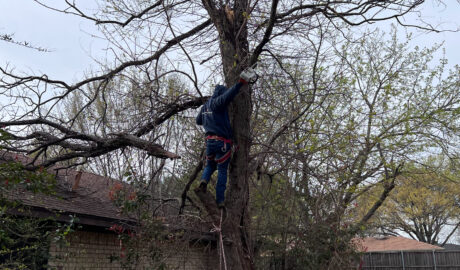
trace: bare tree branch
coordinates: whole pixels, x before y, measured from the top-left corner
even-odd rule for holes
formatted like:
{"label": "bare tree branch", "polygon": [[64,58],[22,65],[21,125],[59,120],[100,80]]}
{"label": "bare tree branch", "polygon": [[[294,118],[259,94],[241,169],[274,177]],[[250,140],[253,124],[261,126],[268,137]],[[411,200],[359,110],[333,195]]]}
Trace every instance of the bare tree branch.
{"label": "bare tree branch", "polygon": [[[108,80],[128,67],[137,66],[146,64],[154,60],[158,60],[161,55],[169,49],[180,42],[180,41],[190,37],[196,34],[211,24],[211,20],[208,20],[183,34],[169,41],[151,56],[141,60],[126,61],[114,69],[102,75],[86,79],[73,85],[68,85],[66,82],[57,80],[50,80],[46,75],[40,76],[29,76],[23,77],[15,75],[0,67],[0,72],[16,80],[13,84],[7,86],[9,88],[35,81],[39,81],[64,87],[67,91],[64,94],[55,96],[40,104],[44,105],[52,100],[61,99],[65,97],[74,90],[92,82]],[[1,89],[7,87],[0,85]]]}

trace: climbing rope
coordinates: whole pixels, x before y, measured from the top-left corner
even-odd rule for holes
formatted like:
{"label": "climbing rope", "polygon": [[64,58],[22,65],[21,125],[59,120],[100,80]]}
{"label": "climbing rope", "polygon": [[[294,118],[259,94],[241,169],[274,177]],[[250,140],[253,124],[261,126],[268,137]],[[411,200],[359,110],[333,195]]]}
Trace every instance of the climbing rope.
{"label": "climbing rope", "polygon": [[219,258],[219,269],[222,270],[222,259],[223,257],[224,270],[227,270],[226,258],[225,253],[223,242],[222,227],[223,213],[223,209],[221,209],[220,222],[219,226],[216,226],[214,223],[213,226],[214,228],[210,231],[219,233],[219,247],[220,251]]}

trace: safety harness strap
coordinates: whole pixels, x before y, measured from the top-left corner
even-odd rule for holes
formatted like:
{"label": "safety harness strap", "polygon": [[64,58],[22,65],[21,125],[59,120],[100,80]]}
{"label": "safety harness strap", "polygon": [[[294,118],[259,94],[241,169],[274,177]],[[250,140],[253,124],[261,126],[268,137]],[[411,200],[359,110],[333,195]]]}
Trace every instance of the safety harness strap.
{"label": "safety harness strap", "polygon": [[[219,159],[215,159],[215,155],[205,157],[209,160],[214,160],[219,164],[223,163],[228,159],[230,158],[234,149],[234,147],[232,147],[220,158]],[[215,135],[208,135],[207,137],[206,135],[206,140],[211,140],[209,139],[222,141],[224,142],[224,146],[223,149],[226,149],[226,144],[230,144],[232,146],[232,140],[230,139],[226,139],[226,138]],[[224,151],[226,150],[221,150]]]}
{"label": "safety harness strap", "polygon": [[225,143],[232,144],[232,140],[230,139],[226,139],[226,138],[215,135],[210,135],[206,137],[206,140],[212,139],[215,140],[223,141]]}
{"label": "safety harness strap", "polygon": [[231,148],[225,155],[220,158],[215,160],[218,164],[224,163],[229,157],[230,159],[230,157],[232,153]]}

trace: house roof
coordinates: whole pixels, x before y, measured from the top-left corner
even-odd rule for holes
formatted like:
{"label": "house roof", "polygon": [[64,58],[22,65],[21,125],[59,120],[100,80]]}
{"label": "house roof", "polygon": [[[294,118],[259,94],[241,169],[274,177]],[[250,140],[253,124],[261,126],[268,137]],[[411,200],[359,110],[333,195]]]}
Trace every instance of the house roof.
{"label": "house roof", "polygon": [[[34,208],[35,215],[50,215],[51,212],[60,213],[61,219],[69,219],[68,214],[74,214],[80,219],[79,223],[90,225],[111,226],[115,221],[132,221],[129,217],[122,215],[117,207],[112,202],[109,196],[110,191],[115,184],[122,184],[121,182],[113,179],[86,172],[82,172],[72,169],[59,169],[56,174],[56,194],[52,196],[40,193],[35,193],[22,189],[15,190],[8,194],[8,197],[21,201],[23,204]],[[0,155],[0,160],[4,161],[18,161],[24,163],[30,162],[32,159],[20,154],[2,151]],[[50,172],[57,168],[53,167]]]}
{"label": "house roof", "polygon": [[355,239],[354,240],[360,250],[365,252],[386,251],[416,250],[432,250],[443,249],[443,248],[415,240],[403,237],[397,236],[386,236],[382,237],[370,237]]}
{"label": "house roof", "polygon": [[[100,228],[106,228],[120,222],[133,224],[137,221],[135,217],[130,217],[122,214],[119,208],[115,206],[109,195],[113,187],[117,185],[129,189],[131,188],[129,184],[106,177],[86,172],[81,172],[74,169],[66,169],[60,168],[55,174],[57,183],[55,195],[50,195],[39,193],[35,193],[22,189],[16,189],[9,194],[10,198],[22,201],[23,204],[33,208],[29,213],[24,213],[12,210],[14,214],[43,217],[55,216],[56,212],[59,214],[56,219],[60,221],[70,221],[69,214],[77,215],[79,224],[96,226]],[[161,204],[161,215],[165,216],[158,217],[166,228],[171,231],[179,230],[185,232],[183,237],[194,240],[215,241],[215,235],[209,232],[212,227],[212,222],[203,222],[196,218],[183,216],[178,216],[178,207],[174,205]],[[0,151],[0,162],[16,161],[25,164],[29,163],[33,160],[25,155],[3,151]],[[48,171],[56,172],[57,167],[52,167]]]}

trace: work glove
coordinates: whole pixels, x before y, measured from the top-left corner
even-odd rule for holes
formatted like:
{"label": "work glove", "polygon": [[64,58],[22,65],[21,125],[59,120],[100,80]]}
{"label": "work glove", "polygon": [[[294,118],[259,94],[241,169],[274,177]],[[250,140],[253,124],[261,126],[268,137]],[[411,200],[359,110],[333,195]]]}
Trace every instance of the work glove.
{"label": "work glove", "polygon": [[249,67],[247,68],[241,72],[239,82],[246,84],[251,83],[255,83],[258,78],[258,76],[255,71],[252,67]]}

